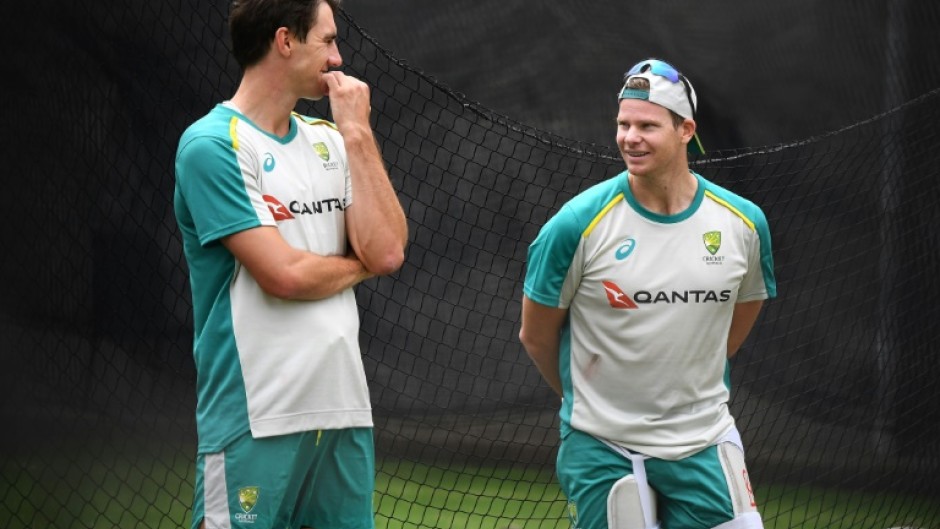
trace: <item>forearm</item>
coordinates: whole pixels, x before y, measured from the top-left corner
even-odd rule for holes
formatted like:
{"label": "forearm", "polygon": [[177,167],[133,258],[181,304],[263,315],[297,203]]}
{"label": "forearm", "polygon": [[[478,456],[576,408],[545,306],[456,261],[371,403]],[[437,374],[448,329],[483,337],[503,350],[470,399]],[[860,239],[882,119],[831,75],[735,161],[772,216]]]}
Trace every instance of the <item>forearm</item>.
{"label": "forearm", "polygon": [[364,127],[350,126],[343,130],[353,188],[353,203],[346,212],[347,234],[351,245],[367,269],[378,275],[385,275],[398,269],[404,259],[404,251],[407,241],[407,221],[396,193],[390,181],[371,131]]}
{"label": "forearm", "polygon": [[527,346],[526,350],[540,374],[549,386],[560,396],[562,396],[562,389],[558,359],[558,347],[547,347]]}
{"label": "forearm", "polygon": [[760,311],[762,307],[763,301],[758,300],[747,302],[739,303],[735,305],[729,332],[727,344],[727,357],[732,358],[738,351],[743,344],[756,322]]}
{"label": "forearm", "polygon": [[520,341],[545,381],[559,396],[563,396],[559,364],[559,355],[561,340],[561,329],[567,315],[567,310],[550,307],[539,304],[524,296],[522,306],[522,323],[519,335]]}
{"label": "forearm", "polygon": [[284,290],[271,294],[284,299],[301,300],[316,300],[330,297],[352,287],[361,282],[373,276],[355,255],[339,256],[322,256],[307,252],[299,252],[298,257],[287,265],[284,275],[287,279],[284,283]]}
{"label": "forearm", "polygon": [[324,256],[290,246],[281,236],[276,227],[259,227],[237,233],[223,239],[222,243],[267,294],[283,299],[312,300],[327,298],[352,286],[372,276],[352,252],[344,256]]}

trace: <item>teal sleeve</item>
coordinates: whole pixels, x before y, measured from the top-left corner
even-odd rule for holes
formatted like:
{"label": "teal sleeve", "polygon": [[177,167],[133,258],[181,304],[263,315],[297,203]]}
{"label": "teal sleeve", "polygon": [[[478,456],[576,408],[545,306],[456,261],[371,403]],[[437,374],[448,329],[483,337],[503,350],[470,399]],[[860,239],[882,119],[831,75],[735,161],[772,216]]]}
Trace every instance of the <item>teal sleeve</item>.
{"label": "teal sleeve", "polygon": [[776,283],[772,253],[771,236],[767,219],[761,208],[752,202],[711,182],[705,181],[709,190],[730,204],[752,223],[759,239],[760,253],[760,263],[764,284],[768,298],[776,298]]}
{"label": "teal sleeve", "polygon": [[177,184],[180,195],[185,202],[200,244],[206,246],[230,234],[261,225],[260,220],[252,205],[234,149],[222,138],[211,136],[197,136],[181,145],[176,159]]}
{"label": "teal sleeve", "polygon": [[544,225],[528,250],[527,267],[524,285],[524,294],[530,299],[540,304],[561,309],[561,292],[575,253],[581,240],[581,229],[574,212],[566,205]]}
{"label": "teal sleeve", "polygon": [[755,212],[753,220],[760,242],[760,259],[762,271],[767,292],[769,298],[773,298],[777,296],[772,252],[771,237],[768,222],[762,210],[754,205]]}

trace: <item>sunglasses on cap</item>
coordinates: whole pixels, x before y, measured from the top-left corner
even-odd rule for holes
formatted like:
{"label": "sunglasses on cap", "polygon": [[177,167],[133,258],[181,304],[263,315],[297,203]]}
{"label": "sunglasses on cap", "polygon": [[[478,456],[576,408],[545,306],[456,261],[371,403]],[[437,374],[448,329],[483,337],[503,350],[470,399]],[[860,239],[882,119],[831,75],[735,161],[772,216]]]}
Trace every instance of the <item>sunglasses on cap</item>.
{"label": "sunglasses on cap", "polygon": [[649,59],[640,62],[633,66],[624,76],[624,82],[631,76],[647,71],[664,78],[673,83],[681,82],[682,84],[694,118],[697,112],[697,108],[691,96],[691,89],[689,81],[678,70],[668,63],[664,61],[656,59]]}

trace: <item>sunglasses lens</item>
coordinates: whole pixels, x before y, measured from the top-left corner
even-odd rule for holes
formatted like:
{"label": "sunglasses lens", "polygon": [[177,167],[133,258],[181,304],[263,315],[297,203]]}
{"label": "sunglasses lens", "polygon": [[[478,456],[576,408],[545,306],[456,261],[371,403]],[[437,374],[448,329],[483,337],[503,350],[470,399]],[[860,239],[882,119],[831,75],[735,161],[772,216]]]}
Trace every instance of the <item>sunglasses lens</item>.
{"label": "sunglasses lens", "polygon": [[679,72],[669,64],[658,60],[648,60],[637,64],[630,69],[627,75],[634,75],[640,73],[648,68],[653,73],[669,80],[674,83],[680,81]]}

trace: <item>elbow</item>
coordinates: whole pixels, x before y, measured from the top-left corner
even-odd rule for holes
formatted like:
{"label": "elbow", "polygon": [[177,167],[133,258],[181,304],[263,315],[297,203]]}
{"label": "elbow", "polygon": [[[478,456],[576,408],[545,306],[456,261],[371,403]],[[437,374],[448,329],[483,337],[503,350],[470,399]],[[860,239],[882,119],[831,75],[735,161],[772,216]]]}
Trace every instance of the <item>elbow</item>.
{"label": "elbow", "polygon": [[527,336],[525,332],[524,328],[519,330],[518,338],[524,349],[527,351],[529,350],[529,345],[527,341]]}
{"label": "elbow", "polygon": [[367,270],[372,274],[380,276],[389,275],[400,269],[404,262],[405,257],[403,249],[398,248],[387,252],[377,259],[367,265]]}
{"label": "elbow", "polygon": [[537,345],[527,333],[524,326],[520,331],[518,336],[519,340],[527,354],[532,360],[536,360],[538,356],[537,353]]}
{"label": "elbow", "polygon": [[557,361],[558,349],[558,343],[552,343],[545,335],[534,335],[527,333],[523,327],[519,334],[519,339],[530,360],[537,365],[541,365]]}
{"label": "elbow", "polygon": [[259,287],[267,294],[273,297],[285,300],[299,299],[302,289],[300,278],[296,278],[289,274],[281,274],[281,275],[258,280]]}

